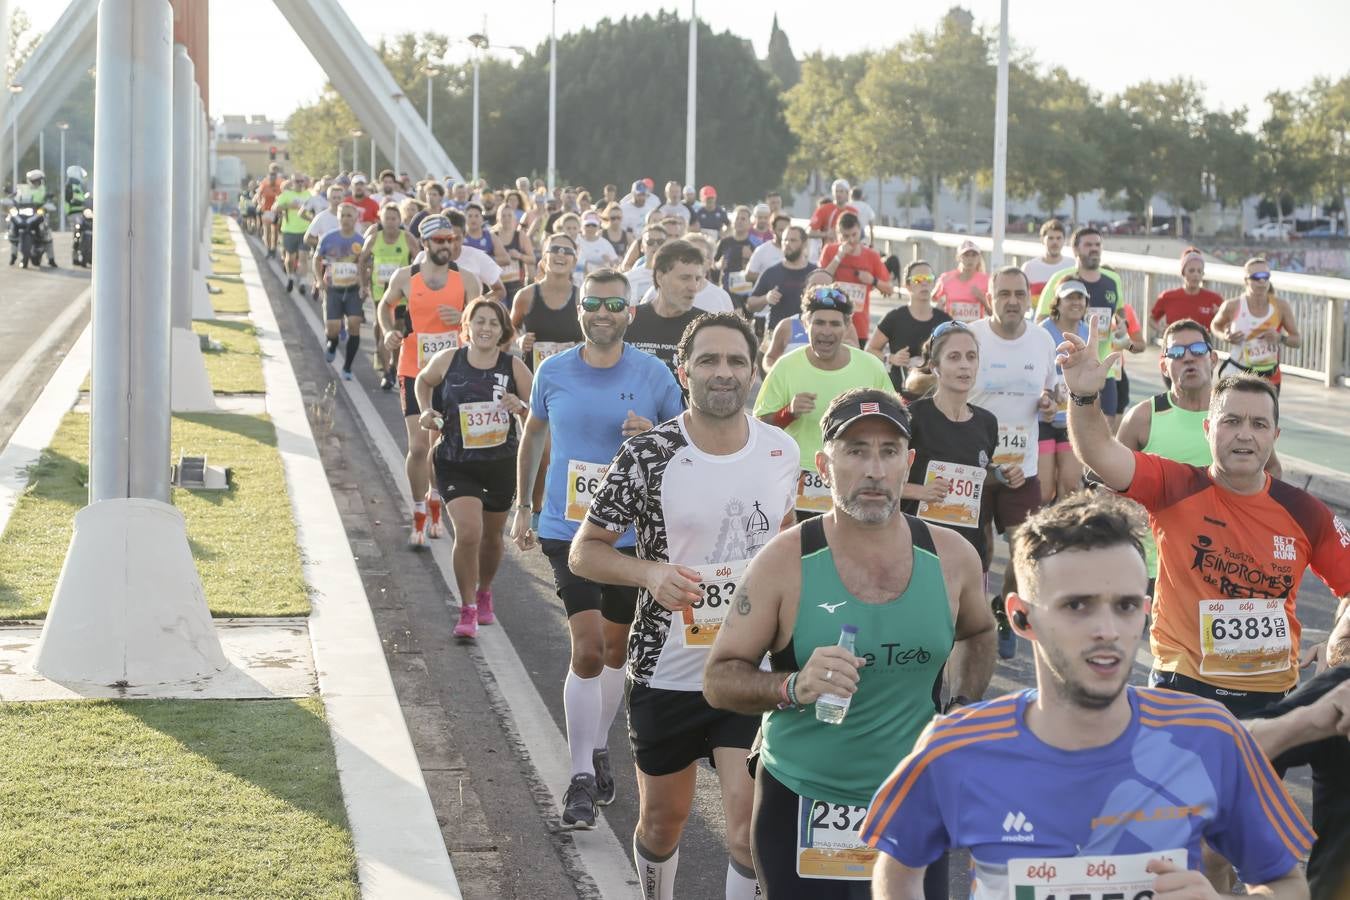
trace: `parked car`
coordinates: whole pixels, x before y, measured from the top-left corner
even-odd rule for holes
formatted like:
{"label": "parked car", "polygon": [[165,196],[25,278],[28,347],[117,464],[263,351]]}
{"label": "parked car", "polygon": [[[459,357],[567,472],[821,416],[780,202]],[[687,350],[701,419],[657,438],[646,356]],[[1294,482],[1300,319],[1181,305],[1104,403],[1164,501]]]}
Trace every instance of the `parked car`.
{"label": "parked car", "polygon": [[1296,236],[1295,228],[1292,222],[1279,222],[1273,221],[1260,224],[1249,230],[1246,236],[1250,238],[1265,240],[1287,240]]}
{"label": "parked car", "polygon": [[1119,235],[1133,235],[1142,233],[1143,229],[1143,225],[1138,219],[1131,218],[1117,220],[1110,222],[1107,228],[1108,233]]}
{"label": "parked car", "polygon": [[987,236],[992,233],[992,221],[987,218],[976,218],[973,223],[973,227],[967,223],[958,223],[954,225],[954,229],[955,233]]}
{"label": "parked car", "polygon": [[1336,228],[1329,224],[1324,224],[1299,234],[1299,237],[1306,238],[1344,238],[1348,235],[1345,230]]}

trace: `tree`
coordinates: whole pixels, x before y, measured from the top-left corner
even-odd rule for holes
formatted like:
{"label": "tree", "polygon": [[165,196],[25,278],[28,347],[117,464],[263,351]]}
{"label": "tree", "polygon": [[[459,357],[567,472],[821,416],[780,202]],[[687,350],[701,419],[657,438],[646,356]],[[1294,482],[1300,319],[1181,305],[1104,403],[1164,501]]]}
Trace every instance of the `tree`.
{"label": "tree", "polygon": [[1270,116],[1263,123],[1260,130],[1261,155],[1268,196],[1275,201],[1276,219],[1283,222],[1287,198],[1290,206],[1310,199],[1317,176],[1313,155],[1308,145],[1306,129],[1301,127],[1301,120],[1307,115],[1305,100],[1290,92],[1277,90],[1266,96],[1271,108]]}
{"label": "tree", "polygon": [[1079,221],[1079,197],[1101,186],[1104,156],[1101,127],[1103,118],[1099,111],[1100,98],[1084,83],[1074,79],[1062,68],[1054,68],[1042,75],[1029,59],[1016,66],[1010,66],[1009,177],[1009,192],[1025,196],[1039,195],[1046,215],[1054,215],[1059,203],[1066,195],[1071,197],[1073,222]]}
{"label": "tree", "polygon": [[1205,178],[1207,194],[1223,207],[1240,203],[1245,198],[1260,190],[1262,181],[1259,167],[1254,163],[1259,157],[1259,146],[1256,136],[1247,130],[1247,112],[1244,107],[1229,113],[1219,111],[1206,113],[1202,127],[1205,156]]}
{"label": "tree", "polygon": [[1152,226],[1152,208],[1146,203],[1155,192],[1164,196],[1172,206],[1185,212],[1197,210],[1203,201],[1204,176],[1206,157],[1203,126],[1206,112],[1200,88],[1193,80],[1180,78],[1164,83],[1148,81],[1127,88],[1118,101],[1128,111],[1137,137],[1134,149],[1143,154],[1149,173],[1138,183],[1149,186],[1145,201],[1146,222]]}
{"label": "tree", "polygon": [[801,80],[801,66],[792,51],[790,42],[785,32],[781,31],[778,25],[777,15],[774,14],[767,54],[767,64],[770,71],[777,79],[782,91],[790,90]]}
{"label": "tree", "polygon": [[[1311,149],[1317,187],[1323,194],[1333,196],[1343,217],[1350,208],[1347,204],[1350,187],[1350,76],[1346,76],[1335,82],[1322,78],[1315,79],[1307,90],[1305,113],[1300,129],[1305,137],[1305,146]],[[1350,228],[1350,217],[1345,222]]]}
{"label": "tree", "polygon": [[859,80],[867,68],[864,56],[828,57],[816,53],[803,60],[800,82],[786,94],[785,120],[797,138],[796,149],[788,161],[787,177],[798,184],[825,172],[830,178],[842,176],[857,178],[847,143],[854,135],[863,116],[859,102]]}
{"label": "tree", "polygon": [[[78,164],[93,173],[94,77],[92,72],[86,72],[59,107],[54,111],[43,130],[47,139],[45,163],[49,186],[60,189],[65,179],[64,172],[59,172],[59,134],[57,123],[69,124],[66,136],[66,166]],[[40,44],[44,34],[32,30],[31,21],[22,8],[16,8],[11,15],[9,26],[10,49],[5,80],[6,84],[13,82],[16,75]],[[39,146],[37,140],[21,151],[18,168],[21,173],[39,166]],[[0,176],[7,181],[10,173],[7,168]],[[8,157],[9,147],[4,147],[4,155]]]}

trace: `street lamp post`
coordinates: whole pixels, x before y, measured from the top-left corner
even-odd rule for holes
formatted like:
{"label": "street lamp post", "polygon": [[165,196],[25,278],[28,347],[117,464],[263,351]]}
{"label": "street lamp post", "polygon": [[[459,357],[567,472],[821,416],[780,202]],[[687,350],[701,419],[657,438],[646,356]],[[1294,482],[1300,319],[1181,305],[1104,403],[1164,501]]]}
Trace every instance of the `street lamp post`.
{"label": "street lamp post", "polygon": [[490,45],[488,39],[483,33],[471,34],[467,39],[475,49],[473,56],[472,95],[472,150],[471,157],[472,181],[476,183],[479,176],[479,68],[482,51]]}
{"label": "street lamp post", "polygon": [[353,173],[357,170],[358,164],[358,139],[363,136],[363,132],[359,129],[355,129],[350,132],[352,143],[352,163],[351,170]]}
{"label": "street lamp post", "polygon": [[434,78],[441,73],[441,70],[435,66],[428,66],[424,70],[427,80],[426,115],[426,124],[429,131],[432,131],[433,119],[433,90]]}
{"label": "street lamp post", "polygon": [[7,88],[11,96],[9,100],[10,120],[10,126],[12,138],[12,189],[17,191],[19,185],[18,172],[19,163],[17,133],[17,95],[23,91],[23,84],[10,83]]}
{"label": "street lamp post", "polygon": [[69,128],[69,123],[63,122],[56,124],[60,134],[59,153],[60,166],[58,177],[58,182],[61,186],[59,221],[59,230],[63,232],[66,230],[66,205],[64,195],[64,183],[66,167],[66,133]]}
{"label": "street lamp post", "polygon": [[554,190],[556,174],[556,116],[557,94],[557,52],[556,29],[556,0],[553,0],[550,41],[549,84],[547,173],[546,173],[547,187],[550,193]]}
{"label": "street lamp post", "polygon": [[[1008,67],[1009,45],[1008,18],[1008,0],[1001,0],[1001,11],[999,47],[996,88],[995,138],[993,170],[992,226],[991,231],[992,243],[991,265],[994,269],[1001,266],[1004,258],[1003,243],[1006,227],[1006,172],[1008,116]],[[973,217],[971,229],[973,233]]]}

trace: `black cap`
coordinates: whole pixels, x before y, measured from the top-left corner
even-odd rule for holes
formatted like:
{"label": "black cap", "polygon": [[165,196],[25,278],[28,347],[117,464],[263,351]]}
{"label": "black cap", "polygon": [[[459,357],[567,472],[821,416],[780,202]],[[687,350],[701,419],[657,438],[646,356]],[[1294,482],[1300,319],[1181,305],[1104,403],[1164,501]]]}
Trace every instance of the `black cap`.
{"label": "black cap", "polygon": [[857,388],[845,392],[832,401],[820,420],[822,434],[825,441],[835,440],[851,425],[865,418],[880,417],[894,424],[908,441],[911,435],[909,414],[900,398],[892,392],[871,388]]}

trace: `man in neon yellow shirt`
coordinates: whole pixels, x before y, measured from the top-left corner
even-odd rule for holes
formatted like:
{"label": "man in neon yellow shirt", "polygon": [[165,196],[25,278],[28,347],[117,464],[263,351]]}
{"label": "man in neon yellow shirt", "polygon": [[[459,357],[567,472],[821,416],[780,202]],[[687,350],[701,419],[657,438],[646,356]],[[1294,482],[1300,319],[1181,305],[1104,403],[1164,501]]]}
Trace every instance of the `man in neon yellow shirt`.
{"label": "man in neon yellow shirt", "polygon": [[287,292],[293,288],[298,276],[301,294],[306,294],[306,276],[307,262],[304,244],[305,234],[312,214],[305,208],[311,197],[306,176],[297,173],[285,183],[284,189],[277,197],[274,208],[282,217],[280,228],[283,245],[283,265],[287,274]]}
{"label": "man in neon yellow shirt", "polygon": [[833,399],[851,388],[876,388],[894,392],[887,371],[876,356],[844,343],[845,330],[852,326],[853,303],[836,284],[808,288],[802,300],[802,311],[805,316],[809,340],[808,345],[783,355],[770,371],[761,388],[753,413],[761,420],[781,427],[798,442],[802,473],[798,485],[796,508],[799,521],[830,510],[830,490],[816,469],[815,458],[824,445],[819,419]]}

